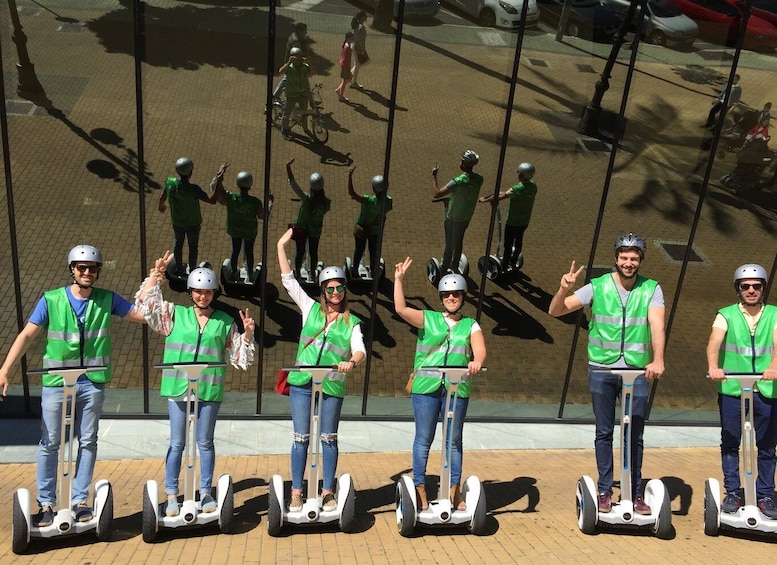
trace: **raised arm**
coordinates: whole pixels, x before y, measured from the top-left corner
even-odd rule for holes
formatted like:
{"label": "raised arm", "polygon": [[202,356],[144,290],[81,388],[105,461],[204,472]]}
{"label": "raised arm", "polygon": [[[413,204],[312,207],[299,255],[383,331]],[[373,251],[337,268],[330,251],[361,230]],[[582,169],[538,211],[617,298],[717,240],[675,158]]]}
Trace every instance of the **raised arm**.
{"label": "raised arm", "polygon": [[401,263],[397,263],[395,267],[394,296],[395,311],[400,317],[413,326],[420,329],[424,324],[424,318],[423,311],[410,307],[406,304],[403,286],[403,278],[412,263],[412,259],[408,257]]}
{"label": "raised arm", "polygon": [[292,169],[292,165],[295,161],[295,158],[291,158],[286,164],[287,175],[289,183],[292,189],[297,195],[301,199],[305,199],[306,195],[302,189],[296,181]]}
{"label": "raised arm", "polygon": [[292,239],[293,230],[290,228],[282,235],[277,244],[277,251],[280,270],[282,275],[289,275],[292,271],[288,259],[285,247]]}
{"label": "raised arm", "polygon": [[575,311],[583,307],[580,301],[574,294],[568,295],[575,285],[577,279],[585,267],[583,265],[576,269],[576,262],[572,261],[570,270],[562,276],[559,289],[552,299],[549,308],[548,313],[552,316],[559,317]]}
{"label": "raised arm", "polygon": [[348,186],[349,196],[354,200],[360,203],[363,201],[363,197],[355,192],[352,179],[356,167],[355,165],[350,168],[349,169],[348,182]]}
{"label": "raised arm", "polygon": [[432,172],[432,194],[433,198],[438,198],[449,194],[450,190],[447,185],[443,186],[442,188],[438,186],[438,179],[437,177],[439,169],[439,166],[436,162]]}

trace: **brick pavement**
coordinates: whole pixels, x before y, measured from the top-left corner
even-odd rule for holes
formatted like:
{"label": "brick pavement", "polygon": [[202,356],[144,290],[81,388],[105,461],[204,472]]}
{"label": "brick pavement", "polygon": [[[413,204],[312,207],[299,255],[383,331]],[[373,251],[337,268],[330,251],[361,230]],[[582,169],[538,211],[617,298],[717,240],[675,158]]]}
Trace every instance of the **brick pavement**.
{"label": "brick pavement", "polygon": [[[672,498],[674,538],[661,541],[642,531],[606,531],[589,537],[578,531],[575,513],[574,491],[578,475],[595,472],[592,450],[470,451],[465,454],[464,475],[477,474],[484,483],[488,506],[488,528],[486,536],[477,537],[460,530],[417,530],[412,538],[402,538],[396,530],[394,498],[396,476],[409,466],[409,453],[341,454],[339,471],[352,473],[357,491],[358,525],[356,533],[344,534],[331,527],[285,528],[279,538],[271,538],[266,531],[267,483],[272,475],[288,473],[288,456],[218,457],[216,472],[230,472],[235,485],[236,534],[222,536],[214,526],[196,530],[162,532],[154,545],[142,542],[140,504],[144,480],[163,477],[162,459],[98,461],[95,476],[111,480],[114,494],[115,530],[108,542],[99,543],[89,533],[79,537],[33,541],[26,556],[13,556],[10,547],[10,507],[0,522],[0,559],[17,564],[46,562],[61,563],[235,563],[414,563],[423,562],[504,563],[730,563],[733,555],[746,556],[749,561],[764,561],[772,558],[775,537],[738,534],[708,537],[703,534],[702,521],[704,480],[719,473],[719,457],[715,448],[646,449],[644,476],[663,479]],[[0,489],[0,500],[10,500],[15,488],[34,488],[33,466],[28,464],[2,465],[4,481]],[[430,476],[440,454],[433,451],[430,458]]]}

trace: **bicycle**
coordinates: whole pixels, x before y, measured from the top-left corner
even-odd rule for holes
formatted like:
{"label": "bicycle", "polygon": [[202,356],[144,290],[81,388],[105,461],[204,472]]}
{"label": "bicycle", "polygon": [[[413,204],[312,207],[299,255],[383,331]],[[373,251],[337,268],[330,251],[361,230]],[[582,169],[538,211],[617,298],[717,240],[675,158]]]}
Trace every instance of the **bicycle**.
{"label": "bicycle", "polygon": [[[328,140],[329,136],[329,132],[323,112],[323,103],[321,93],[321,89],[324,83],[316,83],[314,87],[311,89],[310,106],[307,110],[302,111],[297,107],[295,107],[289,119],[289,130],[300,124],[305,128],[304,117],[309,117],[310,125],[306,131],[313,139],[316,143],[325,144]],[[276,127],[281,128],[282,124],[283,113],[285,105],[285,99],[281,98],[274,98],[272,106],[272,122]]]}

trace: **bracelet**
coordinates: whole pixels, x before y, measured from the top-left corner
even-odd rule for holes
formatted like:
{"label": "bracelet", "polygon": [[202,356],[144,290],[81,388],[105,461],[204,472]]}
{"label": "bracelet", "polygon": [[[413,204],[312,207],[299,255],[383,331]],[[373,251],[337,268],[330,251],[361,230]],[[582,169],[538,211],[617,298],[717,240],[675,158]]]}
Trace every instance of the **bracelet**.
{"label": "bracelet", "polygon": [[358,362],[354,360],[350,360],[350,362],[353,366],[354,369],[358,364]]}

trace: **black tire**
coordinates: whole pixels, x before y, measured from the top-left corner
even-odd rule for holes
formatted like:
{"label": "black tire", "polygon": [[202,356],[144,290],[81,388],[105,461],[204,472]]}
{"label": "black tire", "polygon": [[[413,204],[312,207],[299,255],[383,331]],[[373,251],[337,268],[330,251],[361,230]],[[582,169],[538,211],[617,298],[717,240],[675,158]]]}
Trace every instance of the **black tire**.
{"label": "black tire", "polygon": [[492,28],[496,26],[496,17],[494,11],[490,9],[484,9],[480,14],[478,20],[479,24],[484,27]]}
{"label": "black tire", "polygon": [[719,531],[718,518],[720,510],[716,503],[708,480],[705,483],[704,508],[704,533],[708,536],[718,536]]}
{"label": "black tire", "polygon": [[355,530],[356,520],[356,507],[355,500],[356,496],[352,480],[347,494],[345,492],[346,498],[340,518],[340,531],[347,533],[351,533]]}
{"label": "black tire", "polygon": [[567,35],[574,37],[581,37],[582,27],[580,23],[574,20],[570,20],[567,25]]}
{"label": "black tire", "polygon": [[666,45],[666,37],[664,33],[659,30],[654,30],[648,38],[649,43],[660,46],[665,47]]}
{"label": "black tire", "polygon": [[27,549],[28,543],[28,537],[29,533],[25,514],[21,506],[17,493],[15,493],[13,499],[13,513],[12,536],[12,551],[16,554],[21,554]]}
{"label": "black tire", "polygon": [[268,492],[268,522],[267,526],[269,535],[275,537],[280,534],[282,527],[282,514],[281,507],[282,501],[278,500],[273,483],[271,482]]}
{"label": "black tire", "polygon": [[328,141],[329,137],[329,131],[324,122],[324,119],[320,117],[315,117],[313,121],[311,132],[312,137],[316,142],[320,144],[324,144]]}
{"label": "black tire", "polygon": [[157,529],[157,523],[155,509],[155,505],[158,501],[152,501],[149,495],[147,486],[145,486],[143,493],[142,524],[142,538],[145,543],[153,543],[156,537]]}
{"label": "black tire", "polygon": [[654,534],[660,539],[671,539],[673,533],[673,529],[671,521],[672,516],[670,501],[667,491],[665,491],[656,521],[653,527]]}
{"label": "black tire", "polygon": [[114,512],[113,511],[113,499],[112,488],[110,484],[107,485],[108,491],[104,506],[98,520],[96,531],[96,536],[99,541],[108,541],[111,537]]}
{"label": "black tire", "polygon": [[481,487],[480,497],[474,510],[472,519],[469,526],[470,532],[476,535],[481,536],[486,534],[487,514],[487,508],[485,492]]}
{"label": "black tire", "polygon": [[234,494],[232,481],[230,477],[228,484],[226,495],[222,504],[219,517],[219,528],[221,533],[230,534],[234,532]]}
{"label": "black tire", "polygon": [[577,484],[576,495],[576,505],[578,521],[578,526],[582,533],[589,535],[595,533],[598,509],[597,502],[585,486],[584,480],[580,479]]}
{"label": "black tire", "polygon": [[282,123],[283,110],[284,106],[281,102],[274,102],[271,108],[271,114],[272,122],[276,127],[280,128]]}
{"label": "black tire", "polygon": [[416,492],[411,493],[407,491],[404,481],[401,480],[397,485],[397,490],[396,497],[401,513],[401,519],[398,525],[398,532],[404,537],[409,537],[412,535],[415,523],[415,506],[412,498]]}

